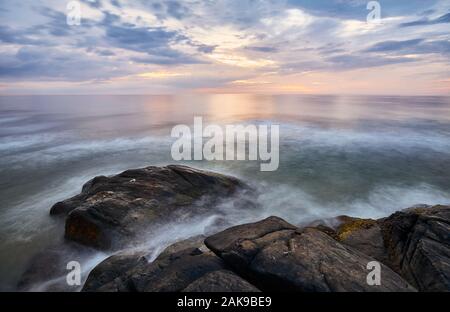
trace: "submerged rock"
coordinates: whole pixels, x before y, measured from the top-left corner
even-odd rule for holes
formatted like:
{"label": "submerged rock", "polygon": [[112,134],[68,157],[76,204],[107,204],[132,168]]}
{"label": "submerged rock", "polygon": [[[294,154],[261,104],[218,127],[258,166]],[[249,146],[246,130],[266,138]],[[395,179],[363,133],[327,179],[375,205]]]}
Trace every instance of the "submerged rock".
{"label": "submerged rock", "polygon": [[66,238],[88,246],[104,249],[120,246],[124,239],[133,237],[153,224],[161,223],[172,217],[201,214],[221,199],[231,195],[240,190],[248,190],[247,186],[235,178],[215,173],[195,169],[184,166],[176,166],[172,165],[165,167],[149,167],[141,169],[129,170],[117,175],[109,177],[100,176],[93,179],[83,186],[81,194],[54,205],[49,212],[53,215],[67,215],[65,231]]}

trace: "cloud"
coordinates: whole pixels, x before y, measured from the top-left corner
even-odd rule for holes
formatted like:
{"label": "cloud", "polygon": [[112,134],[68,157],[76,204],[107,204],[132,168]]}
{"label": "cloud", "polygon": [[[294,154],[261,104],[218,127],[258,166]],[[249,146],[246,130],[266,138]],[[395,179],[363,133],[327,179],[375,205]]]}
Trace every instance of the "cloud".
{"label": "cloud", "polygon": [[61,40],[61,37],[70,38],[78,37],[78,36],[86,34],[86,31],[90,31],[96,25],[95,21],[91,20],[88,18],[82,18],[80,25],[73,26],[67,25],[67,16],[65,12],[58,11],[48,7],[41,7],[34,9],[39,13],[40,17],[44,17],[46,20],[46,22],[27,29],[28,35],[34,36],[47,37],[50,42],[52,38],[54,42]]}
{"label": "cloud", "polygon": [[165,1],[166,9],[167,14],[178,19],[182,19],[190,14],[190,11],[187,7],[176,1]]}
{"label": "cloud", "polygon": [[119,1],[120,0],[112,0],[110,1],[112,5],[120,9],[121,7],[122,9],[122,6]]}
{"label": "cloud", "polygon": [[112,56],[116,55],[113,51],[107,50],[98,50],[95,52],[99,55],[104,56]]}
{"label": "cloud", "polygon": [[417,60],[416,58],[404,57],[372,57],[365,55],[346,54],[330,57],[325,60],[330,63],[332,69],[337,70],[348,70],[364,68],[379,67],[389,65],[405,63],[413,62]]}
{"label": "cloud", "polygon": [[194,44],[192,45],[196,46],[199,52],[206,53],[208,54],[214,52],[214,51],[217,46],[215,45],[198,44]]}
{"label": "cloud", "polygon": [[446,40],[437,40],[433,41],[428,41],[421,44],[415,47],[414,52],[418,54],[422,54],[422,53],[426,54],[429,53],[440,54],[444,56],[445,56],[446,54],[447,58],[450,53],[450,41]]}
{"label": "cloud", "polygon": [[53,49],[49,49],[45,47],[23,47],[14,54],[8,53],[3,53],[0,57],[0,77],[5,78],[15,78],[24,79],[37,78],[56,79],[66,81],[80,81],[92,79],[106,79],[112,76],[119,76],[127,73],[127,69],[115,69],[110,62],[103,62],[93,59],[82,53],[75,54],[70,52]]}
{"label": "cloud", "polygon": [[448,13],[446,14],[434,19],[429,19],[427,18],[411,22],[403,23],[400,24],[400,27],[422,26],[431,25],[442,24],[446,23],[450,23],[450,13]]}
{"label": "cloud", "polygon": [[278,48],[274,47],[266,46],[254,46],[252,47],[246,47],[247,51],[248,50],[259,52],[269,53],[273,53],[278,51]]}
{"label": "cloud", "polygon": [[205,64],[207,61],[202,61],[196,58],[184,55],[178,55],[165,56],[160,54],[140,57],[131,57],[131,61],[138,63],[145,64],[170,65],[177,65],[198,64]]}
{"label": "cloud", "polygon": [[171,31],[167,31],[161,28],[126,27],[122,26],[108,26],[106,30],[106,37],[112,45],[118,47],[139,52],[144,52],[150,54],[157,54],[167,49],[169,54],[170,49],[168,46],[171,40],[177,40],[177,33]]}
{"label": "cloud", "polygon": [[168,0],[163,1],[141,0],[141,2],[144,6],[146,8],[155,13],[158,18],[163,20],[170,17],[181,20],[186,17],[191,15],[192,11],[182,1]]}
{"label": "cloud", "polygon": [[427,40],[420,38],[416,39],[401,41],[388,41],[377,43],[365,51],[368,52],[396,52],[396,55],[401,54],[440,54],[445,55],[450,53],[450,42],[447,40]]}
{"label": "cloud", "polygon": [[93,8],[97,8],[97,9],[102,7],[102,5],[100,1],[101,0],[80,0],[84,3]]}
{"label": "cloud", "polygon": [[391,40],[377,43],[365,51],[370,52],[382,52],[395,51],[402,50],[417,46],[419,44],[425,40],[423,39],[414,39],[410,40],[398,41]]}
{"label": "cloud", "polygon": [[[366,21],[366,18],[369,12],[367,9],[368,0],[295,0],[288,0],[288,4],[292,6],[301,8],[311,14],[319,16],[334,17],[334,18],[350,20]],[[428,9],[440,1],[438,0],[429,0],[425,1],[421,0],[385,0],[380,1],[382,16],[387,17],[404,16],[410,14],[414,14]]]}
{"label": "cloud", "polygon": [[29,37],[29,33],[26,31],[10,28],[12,27],[0,25],[0,41],[4,43],[16,44],[27,45],[40,45],[44,43],[40,40],[32,38]]}
{"label": "cloud", "polygon": [[134,57],[131,60],[138,63],[167,65],[180,64],[188,64],[203,63],[194,57],[173,49],[171,44],[183,41],[189,42],[185,36],[175,31],[166,30],[162,27],[141,27],[131,24],[126,24],[120,23],[120,18],[112,14],[106,14],[102,25],[104,26],[106,39],[110,45],[119,48],[147,54],[146,56]]}
{"label": "cloud", "polygon": [[[297,75],[307,79],[300,84],[308,85],[307,76],[311,73],[341,77],[357,69],[365,69],[367,73],[379,71],[391,76],[394,69],[420,67],[420,71],[399,75],[398,80],[425,72],[445,71],[449,63],[450,45],[445,25],[450,22],[450,4],[444,1],[388,0],[381,2],[383,22],[379,25],[366,24],[367,1],[359,0],[219,0],[209,1],[187,0],[142,0],[134,1],[112,0],[82,0],[82,25],[70,28],[66,22],[66,7],[51,0],[17,3],[11,0],[2,0],[0,12],[0,40],[2,44],[0,66],[0,80],[12,84],[17,81],[49,79],[79,82],[84,81],[121,81],[118,77],[133,77],[144,72],[190,72],[189,77],[170,77],[159,82],[156,74],[151,86],[175,88],[229,87],[229,82],[235,80],[262,81],[285,81],[285,75]],[[146,82],[141,80],[138,85],[132,86],[133,81],[127,81],[129,88],[144,88]],[[422,25],[426,28],[410,28]]]}

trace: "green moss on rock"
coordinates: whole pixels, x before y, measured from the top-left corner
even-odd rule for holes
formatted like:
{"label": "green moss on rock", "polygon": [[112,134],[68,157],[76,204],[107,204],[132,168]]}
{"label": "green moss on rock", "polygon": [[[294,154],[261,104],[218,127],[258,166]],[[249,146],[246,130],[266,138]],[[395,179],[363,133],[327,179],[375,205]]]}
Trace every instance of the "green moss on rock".
{"label": "green moss on rock", "polygon": [[357,231],[363,229],[368,229],[375,225],[378,221],[371,219],[364,219],[354,218],[346,216],[342,216],[338,218],[342,222],[338,227],[336,231],[336,236],[339,241],[345,240],[348,236]]}

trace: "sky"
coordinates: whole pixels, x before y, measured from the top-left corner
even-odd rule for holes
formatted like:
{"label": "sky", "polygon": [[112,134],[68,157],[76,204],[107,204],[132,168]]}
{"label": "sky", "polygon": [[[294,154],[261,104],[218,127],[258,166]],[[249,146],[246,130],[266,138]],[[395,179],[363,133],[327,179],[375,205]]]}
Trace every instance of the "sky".
{"label": "sky", "polygon": [[80,25],[72,25],[76,12],[73,1],[55,0],[0,0],[0,95],[25,94],[173,94],[196,93],[329,94],[444,95],[450,95],[450,0],[379,0],[380,19],[374,20],[366,18],[373,10],[373,6],[368,9],[368,0],[167,0],[163,1],[143,0],[93,0],[75,1],[80,7]]}

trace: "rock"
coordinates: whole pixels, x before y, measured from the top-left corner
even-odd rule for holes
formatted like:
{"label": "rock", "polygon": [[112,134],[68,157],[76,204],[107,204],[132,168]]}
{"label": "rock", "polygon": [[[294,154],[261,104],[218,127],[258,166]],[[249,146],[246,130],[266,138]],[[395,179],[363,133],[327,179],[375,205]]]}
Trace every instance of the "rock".
{"label": "rock", "polygon": [[[201,235],[170,245],[152,262],[154,250],[123,249],[125,241],[131,241],[131,246],[147,246],[143,242],[154,230],[172,220],[185,221],[208,212],[226,198],[236,208],[254,208],[255,202],[234,194],[253,194],[250,188],[235,178],[182,166],[166,166],[129,170],[112,177],[96,177],[84,185],[81,194],[52,206],[51,215],[66,215],[65,237],[72,241],[46,251],[35,257],[20,284],[22,290],[37,290],[33,285],[42,281],[45,285],[39,289],[63,291],[67,289],[60,282],[68,257],[73,258],[82,253],[93,254],[94,250],[88,246],[104,249],[121,247],[124,251],[118,252],[97,265],[90,273],[82,291],[156,291],[160,292],[249,291],[300,291],[304,292],[379,291],[416,291],[415,287],[422,291],[450,291],[450,206],[417,206],[378,220],[356,218],[345,216],[318,221],[300,229],[277,217],[270,217],[262,221],[232,227],[207,237]],[[381,268],[381,285],[368,285],[368,275],[373,269],[367,265],[376,260]],[[219,216],[213,226],[204,233],[228,226],[228,220]],[[74,253],[70,246],[77,246]]]}
{"label": "rock", "polygon": [[391,267],[396,270],[412,284],[422,291],[450,291],[450,206],[442,206],[438,206],[423,208],[413,208],[398,212],[385,219],[380,222],[385,244],[388,254]]}
{"label": "rock", "polygon": [[337,217],[339,224],[333,228],[326,227],[322,222],[316,221],[313,225],[342,243],[352,247],[365,254],[374,258],[387,265],[421,291],[450,291],[450,277],[449,244],[450,240],[449,213],[450,207],[440,205],[436,206],[418,205],[393,214],[389,217],[377,220],[353,218],[346,216]]}
{"label": "rock", "polygon": [[129,291],[130,289],[127,284],[123,282],[121,278],[130,270],[139,266],[143,266],[147,264],[146,253],[145,251],[136,251],[131,251],[121,252],[109,257],[96,266],[90,273],[83,287],[83,291],[87,292],[91,292],[95,291],[100,292],[106,292]]}
{"label": "rock", "polygon": [[167,251],[150,264],[141,252],[126,254],[117,254],[107,259],[100,264],[91,272],[82,291],[118,291],[161,292],[198,291],[230,291],[234,292],[247,291],[259,291],[255,287],[227,269],[223,261],[211,252],[203,252],[197,248],[189,248],[171,253]]}
{"label": "rock", "polygon": [[414,291],[415,289],[389,268],[381,263],[382,281],[381,286],[370,286],[367,282],[367,264],[374,259],[338,242],[328,235],[319,230],[312,228],[299,229],[276,217],[271,217],[257,223],[241,225],[231,228],[207,238],[204,243],[234,270],[260,289],[265,290],[280,291],[284,290],[295,291]]}
{"label": "rock", "polygon": [[258,222],[235,226],[225,230],[215,235],[209,237],[204,241],[207,247],[217,254],[218,253],[231,249],[237,243],[242,239],[246,240],[259,238],[271,233],[284,230],[295,230],[297,228],[280,218],[273,216]]}
{"label": "rock", "polygon": [[378,220],[354,218],[346,216],[341,216],[337,218],[341,223],[336,229],[334,237],[340,242],[352,247],[357,250],[385,264],[388,258],[385,246],[381,229]]}
{"label": "rock", "polygon": [[[232,227],[206,238],[204,243],[211,251],[205,249],[200,236],[176,243],[166,248],[154,262],[150,263],[143,252],[119,253],[107,259],[92,271],[84,287],[83,291],[192,291],[196,292],[211,291],[296,291],[307,292],[382,291],[416,291],[415,286],[424,291],[448,291],[449,245],[449,227],[450,207],[436,206],[409,209],[378,220],[352,218],[344,216],[339,217],[340,223],[334,228],[318,223],[313,227],[298,228],[277,217],[271,217],[258,222]],[[367,283],[367,277],[372,268],[367,268],[368,263],[378,260],[381,270],[381,285],[372,286]],[[384,265],[379,259],[386,260]]]}
{"label": "rock", "polygon": [[198,215],[206,211],[220,200],[229,196],[240,190],[249,190],[247,186],[235,178],[215,173],[194,169],[184,166],[169,166],[165,167],[149,167],[141,169],[129,170],[115,176],[109,177],[99,176],[84,184],[81,194],[54,205],[51,210],[52,215],[68,215],[66,220],[65,235],[67,239],[86,245],[102,249],[117,248],[124,244],[125,238],[135,238],[137,234],[144,230],[148,230],[151,225],[164,222],[169,218],[184,217],[191,215]]}
{"label": "rock", "polygon": [[[167,256],[159,257],[152,263],[145,267],[134,271],[129,278],[130,283],[133,285],[133,289],[140,292],[177,292],[182,291],[187,288],[193,283],[199,279],[210,273],[226,269],[225,263],[213,254],[208,252],[205,253],[197,248],[189,248]],[[241,291],[240,286],[248,284],[243,281],[240,283],[229,284],[230,291]],[[241,278],[230,272],[229,274],[233,274],[239,281]],[[212,283],[212,287],[216,286]],[[205,290],[207,286],[205,283]]]}
{"label": "rock", "polygon": [[228,270],[219,270],[206,274],[192,283],[182,291],[187,292],[237,292],[235,291],[244,292],[257,292],[261,291],[245,280]]}
{"label": "rock", "polygon": [[203,235],[198,235],[188,239],[177,242],[172,244],[164,249],[158,257],[162,257],[170,255],[188,248],[197,248],[203,252],[207,252],[208,250],[206,246],[204,244],[204,239],[207,238]]}

